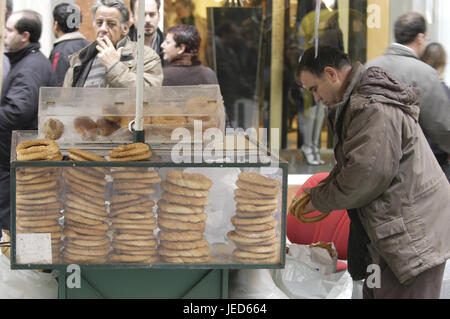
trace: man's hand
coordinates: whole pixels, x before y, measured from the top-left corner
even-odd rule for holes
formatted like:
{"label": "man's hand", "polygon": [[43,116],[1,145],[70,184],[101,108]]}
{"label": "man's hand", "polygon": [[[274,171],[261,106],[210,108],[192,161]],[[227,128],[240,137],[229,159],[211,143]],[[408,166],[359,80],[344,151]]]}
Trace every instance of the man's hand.
{"label": "man's hand", "polygon": [[122,47],[117,50],[115,48],[110,39],[106,36],[101,39],[97,39],[97,44],[96,48],[98,51],[98,57],[103,65],[108,69],[117,62],[119,62],[123,48],[124,47]]}

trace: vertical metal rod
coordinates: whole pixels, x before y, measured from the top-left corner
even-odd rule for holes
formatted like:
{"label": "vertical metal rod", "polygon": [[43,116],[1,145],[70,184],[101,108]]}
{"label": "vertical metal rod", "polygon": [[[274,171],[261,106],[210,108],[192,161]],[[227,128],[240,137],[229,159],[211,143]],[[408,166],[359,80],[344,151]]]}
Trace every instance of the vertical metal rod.
{"label": "vertical metal rod", "polygon": [[137,26],[137,63],[136,86],[136,114],[134,130],[134,142],[145,142],[144,126],[143,111],[143,93],[144,87],[143,72],[144,50],[144,32],[145,10],[145,0],[138,1],[138,12],[139,22]]}

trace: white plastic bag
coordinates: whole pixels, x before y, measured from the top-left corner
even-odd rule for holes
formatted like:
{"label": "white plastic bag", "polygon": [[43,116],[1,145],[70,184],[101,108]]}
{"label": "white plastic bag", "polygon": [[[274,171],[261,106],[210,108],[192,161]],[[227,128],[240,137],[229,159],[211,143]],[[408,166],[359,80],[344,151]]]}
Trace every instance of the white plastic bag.
{"label": "white plastic bag", "polygon": [[10,260],[4,255],[0,253],[0,299],[56,299],[58,295],[58,283],[52,274],[45,273],[34,270],[10,270]]}
{"label": "white plastic bag", "polygon": [[275,285],[268,269],[241,269],[239,270],[231,270],[229,276],[229,298],[234,299],[288,299],[290,298]]}
{"label": "white plastic bag", "polygon": [[[272,277],[277,287],[283,291],[289,298],[298,299],[352,299],[353,282],[348,271],[342,271],[335,273],[328,274],[323,272],[323,265],[315,263],[311,260],[311,254],[306,252],[310,249],[306,245],[296,245],[290,247],[290,253],[296,252],[294,257],[290,254],[286,255],[285,269],[276,269],[271,271]],[[303,246],[304,247],[294,247],[296,246]]]}

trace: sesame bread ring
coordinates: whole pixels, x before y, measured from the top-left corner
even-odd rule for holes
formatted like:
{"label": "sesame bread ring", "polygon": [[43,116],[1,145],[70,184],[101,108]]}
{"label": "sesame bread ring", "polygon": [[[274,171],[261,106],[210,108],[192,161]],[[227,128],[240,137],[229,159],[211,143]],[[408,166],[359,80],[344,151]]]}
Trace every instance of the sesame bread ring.
{"label": "sesame bread ring", "polygon": [[237,204],[236,207],[236,209],[241,211],[256,212],[270,211],[274,212],[277,210],[278,206],[276,205],[269,205],[259,206],[248,204]]}
{"label": "sesame bread ring", "polygon": [[266,177],[260,174],[252,172],[243,172],[238,175],[239,179],[245,182],[269,187],[277,187],[281,184],[278,180]]}
{"label": "sesame bread ring", "polygon": [[235,225],[235,227],[241,229],[239,230],[248,231],[262,231],[269,230],[273,228],[277,225],[277,221],[278,220],[274,219],[272,221],[267,223],[261,224],[251,225],[253,224],[245,225]]}
{"label": "sesame bread ring", "polygon": [[140,235],[144,236],[153,235],[153,229],[149,230],[145,229],[114,229],[114,232],[112,233],[129,234],[136,235]]}
{"label": "sesame bread ring", "polygon": [[187,205],[198,206],[204,206],[208,205],[209,202],[207,197],[191,197],[172,194],[168,192],[163,192],[162,195],[162,199],[170,203],[183,203]]}
{"label": "sesame bread ring", "polygon": [[95,219],[99,219],[103,220],[107,217],[107,213],[106,208],[100,209],[98,209],[79,204],[76,202],[71,201],[67,201],[66,200],[65,205],[66,210],[78,211],[81,213],[87,214],[88,215]]}
{"label": "sesame bread ring", "polygon": [[149,146],[146,144],[139,142],[135,143],[126,145],[121,145],[110,151],[109,154],[110,158],[126,158],[147,154],[150,150]]}
{"label": "sesame bread ring", "polygon": [[248,183],[241,180],[237,180],[236,183],[237,186],[245,190],[250,190],[250,191],[269,196],[275,196],[279,193],[279,188],[273,187],[260,186],[255,184]]}
{"label": "sesame bread ring", "polygon": [[270,216],[265,216],[257,218],[242,218],[235,216],[234,215],[231,219],[231,221],[234,226],[241,225],[252,225],[263,224],[271,222],[274,220],[274,217]]}
{"label": "sesame bread ring", "polygon": [[155,248],[147,248],[144,250],[138,247],[134,247],[134,249],[124,249],[114,248],[114,252],[121,255],[125,255],[144,256],[148,256],[146,257],[154,256],[158,256],[158,254],[155,245]]}
{"label": "sesame bread ring", "polygon": [[238,249],[236,249],[233,251],[233,255],[234,257],[249,258],[262,259],[273,258],[275,255],[275,251],[266,253],[260,253],[250,252]]}
{"label": "sesame bread ring", "polygon": [[153,216],[148,217],[150,218],[142,219],[138,221],[131,219],[117,217],[113,217],[110,219],[113,225],[114,226],[118,224],[132,224],[137,225],[135,224],[142,225],[152,225],[156,223],[156,218]]}
{"label": "sesame bread ring", "polygon": [[252,238],[270,238],[276,235],[276,230],[275,228],[269,229],[271,230],[259,231],[260,232],[254,231],[245,231],[238,228],[237,228],[233,231],[238,235],[243,237]]}
{"label": "sesame bread ring", "polygon": [[142,241],[153,240],[154,238],[153,234],[141,235],[126,233],[120,233],[116,232],[112,234],[113,241],[121,241],[125,242],[132,241]]}
{"label": "sesame bread ring", "polygon": [[193,231],[187,230],[189,231],[165,231],[163,230],[158,233],[158,236],[159,240],[170,241],[195,241],[200,240],[204,237],[203,236],[201,232]]}
{"label": "sesame bread ring", "polygon": [[259,199],[270,200],[277,199],[277,196],[275,195],[267,195],[256,193],[250,190],[246,190],[238,188],[234,190],[234,192],[235,196],[242,197],[249,199]]}
{"label": "sesame bread ring", "polygon": [[246,251],[254,253],[276,253],[278,248],[277,244],[267,245],[248,245],[236,244],[237,248],[242,251]]}
{"label": "sesame bread ring", "polygon": [[106,206],[105,205],[105,201],[97,198],[92,198],[86,199],[86,198],[75,193],[65,193],[66,201],[78,202],[77,203],[81,205],[82,205],[99,210],[104,210]]}
{"label": "sesame bread ring", "polygon": [[184,222],[180,222],[175,220],[171,220],[163,218],[159,217],[161,218],[158,218],[158,224],[161,229],[168,230],[186,230],[203,232],[205,230],[206,224],[205,222],[196,223]]}
{"label": "sesame bread ring", "polygon": [[156,249],[157,242],[154,236],[151,238],[145,239],[125,240],[113,240],[114,245],[119,243],[125,245],[124,248],[121,248],[117,246],[117,248],[121,249],[132,249],[136,250],[138,248],[136,247],[141,247],[145,249],[144,247],[151,247]]}
{"label": "sesame bread ring", "polygon": [[106,231],[95,229],[84,227],[80,227],[69,225],[71,226],[65,226],[64,230],[71,230],[82,235],[96,236],[97,237],[106,235]]}
{"label": "sesame bread ring", "polygon": [[47,212],[46,214],[26,216],[18,214],[15,215],[17,216],[16,218],[17,222],[22,221],[30,221],[49,220],[58,220],[62,215],[58,212]]}
{"label": "sesame bread ring", "polygon": [[137,206],[143,206],[152,207],[155,205],[153,200],[151,200],[145,197],[140,197],[140,198],[134,201],[130,202],[124,202],[116,204],[110,205],[112,211],[115,210],[119,210],[124,208],[128,208],[130,205]]}
{"label": "sesame bread ring", "polygon": [[81,185],[85,185],[89,188],[95,191],[100,192],[104,191],[104,189],[106,185],[106,180],[93,177],[82,173],[81,171],[69,169],[65,169],[62,175],[66,180],[68,182],[73,182],[77,183]]}
{"label": "sesame bread ring", "polygon": [[243,211],[237,210],[236,212],[236,216],[242,218],[250,218],[268,216],[272,216],[276,210],[263,211],[251,212],[247,211]]}
{"label": "sesame bread ring", "polygon": [[178,205],[164,201],[165,200],[159,200],[157,204],[160,209],[164,211],[169,213],[180,214],[199,214],[204,213],[204,208],[201,206],[188,206]]}
{"label": "sesame bread ring", "polygon": [[311,213],[315,213],[315,211],[309,212],[305,212],[303,208],[307,205],[310,200],[310,195],[307,193],[302,193],[292,201],[290,206],[289,209],[290,214],[296,217],[296,219],[303,223],[314,223],[322,220],[327,217],[330,213],[320,213],[320,214],[316,216],[309,217],[305,216]]}
{"label": "sesame bread ring", "polygon": [[61,160],[63,156],[59,157],[60,151],[58,147],[56,146],[49,146],[42,150],[37,147],[31,147],[27,149],[18,151],[17,154],[17,160],[22,161],[40,161]]}
{"label": "sesame bread ring", "polygon": [[162,189],[170,193],[177,195],[179,195],[191,197],[208,197],[209,195],[209,191],[207,190],[192,189],[184,187],[181,187],[168,182],[163,181],[161,184]]}
{"label": "sesame bread ring", "polygon": [[54,203],[59,201],[58,197],[54,196],[47,197],[34,199],[21,199],[20,196],[18,197],[16,197],[16,203],[20,205],[29,205],[34,206],[44,204],[49,204]]}
{"label": "sesame bread ring", "polygon": [[210,255],[210,251],[209,246],[205,246],[207,247],[200,247],[192,249],[181,250],[175,249],[170,249],[162,247],[158,247],[158,252],[161,256],[174,257],[201,257],[208,256]]}
{"label": "sesame bread ring", "polygon": [[35,218],[40,218],[40,217],[44,218],[44,216],[58,216],[58,218],[62,217],[62,216],[59,209],[55,209],[51,210],[40,210],[32,211],[16,210],[16,216],[22,217]]}
{"label": "sesame bread ring", "polygon": [[92,186],[93,184],[90,185],[86,183],[81,183],[80,184],[78,180],[73,180],[71,179],[69,183],[66,183],[66,185],[69,189],[72,192],[89,196],[104,200],[106,196],[105,192],[105,188],[103,188],[99,186]]}
{"label": "sesame bread ring", "polygon": [[81,246],[76,244],[72,241],[65,241],[64,246],[65,250],[67,248],[71,248],[79,250],[84,250],[88,251],[97,250],[97,251],[102,250],[109,250],[110,246],[110,243],[108,242],[101,245],[86,246]]}
{"label": "sesame bread ring", "polygon": [[152,206],[148,205],[143,205],[145,206],[130,206],[117,210],[111,210],[110,215],[110,217],[112,217],[125,213],[152,213],[153,211]]}
{"label": "sesame bread ring", "polygon": [[29,212],[38,211],[57,210],[62,208],[62,204],[58,199],[58,201],[51,203],[38,203],[34,205],[22,205],[21,203],[17,203],[16,205],[16,209],[23,211],[31,211]]}
{"label": "sesame bread ring", "polygon": [[103,237],[103,238],[99,240],[95,240],[89,239],[89,240],[73,238],[69,239],[66,238],[65,242],[67,243],[71,243],[80,247],[94,247],[110,245],[110,241],[108,237]]}
{"label": "sesame bread ring", "polygon": [[28,149],[29,147],[38,146],[49,146],[53,145],[53,146],[57,145],[56,142],[50,139],[49,139],[43,138],[45,139],[38,139],[21,142],[16,148],[16,152],[20,150]]}
{"label": "sesame bread ring", "polygon": [[117,215],[116,216],[121,219],[125,219],[129,220],[133,222],[140,222],[143,220],[152,218],[154,216],[153,212],[149,213],[124,213]]}
{"label": "sesame bread ring", "polygon": [[56,176],[47,174],[28,180],[17,180],[17,185],[28,185],[44,183],[54,181],[59,178]]}
{"label": "sesame bread ring", "polygon": [[93,176],[92,174],[89,174],[84,171],[84,168],[80,169],[76,168],[66,168],[66,169],[63,173],[63,176],[65,176],[64,174],[68,174],[72,177],[77,179],[80,181],[97,184],[101,186],[106,186],[107,182],[104,175],[102,175],[102,177]]}
{"label": "sesame bread ring", "polygon": [[73,209],[67,209],[64,213],[64,215],[65,219],[66,219],[81,223],[88,225],[100,225],[105,222],[106,222],[107,218],[103,218],[99,216],[92,214],[86,213],[82,211]]}
{"label": "sesame bread ring", "polygon": [[142,187],[146,187],[149,186],[144,184],[156,184],[161,182],[161,178],[158,176],[155,177],[151,178],[132,178],[134,179],[127,178],[115,178],[114,181],[115,184],[125,184],[136,183],[141,185],[145,185]]}
{"label": "sesame bread ring", "polygon": [[173,170],[168,172],[166,176],[167,181],[175,185],[192,189],[209,190],[213,183],[210,179],[205,176],[201,174],[195,173],[185,173],[180,170]]}
{"label": "sesame bread ring", "polygon": [[108,260],[106,256],[104,257],[88,256],[71,253],[69,253],[65,251],[63,251],[62,256],[64,263],[73,264],[102,264],[107,263]]}
{"label": "sesame bread ring", "polygon": [[57,197],[59,192],[55,189],[56,190],[50,190],[42,192],[16,194],[16,201],[19,200],[36,200],[41,198],[56,197]]}
{"label": "sesame bread ring", "polygon": [[138,161],[150,159],[152,157],[152,153],[151,151],[147,151],[147,152],[143,154],[130,156],[124,157],[110,157],[110,161]]}
{"label": "sesame bread ring", "polygon": [[114,179],[142,179],[147,178],[151,179],[159,177],[158,173],[155,171],[113,171],[111,174]]}
{"label": "sesame bread ring", "polygon": [[[105,223],[90,225],[83,223],[78,222],[73,220],[67,219],[68,220],[64,220],[64,228],[74,229],[73,228],[73,227],[90,229],[92,230],[96,230],[100,231],[104,233],[109,229],[109,225],[106,223]],[[93,234],[91,235],[95,235],[97,234]]]}
{"label": "sesame bread ring", "polygon": [[148,184],[137,182],[129,182],[121,183],[116,181],[113,182],[114,192],[120,193],[121,190],[132,190],[139,189],[152,188],[152,186]]}
{"label": "sesame bread ring", "polygon": [[133,201],[135,201],[142,198],[142,196],[135,194],[129,194],[125,195],[114,195],[110,197],[109,201],[111,205],[122,203],[127,203]]}
{"label": "sesame bread ring", "polygon": [[156,221],[152,224],[125,224],[127,223],[120,224],[116,223],[112,225],[112,228],[116,230],[122,231],[127,230],[135,230],[146,231],[150,230],[151,231],[157,228],[157,226]]}
{"label": "sesame bread ring", "polygon": [[198,248],[205,248],[209,247],[209,245],[206,239],[201,239],[203,240],[195,241],[183,241],[185,242],[179,241],[161,241],[159,247],[161,247],[174,250],[186,250]]}
{"label": "sesame bread ring", "polygon": [[32,173],[28,173],[24,170],[22,168],[19,172],[19,169],[16,174],[16,180],[22,182],[30,181],[35,179],[46,175],[50,175],[51,174],[50,172],[52,171],[46,171],[44,170],[40,172]]}
{"label": "sesame bread ring", "polygon": [[100,236],[82,234],[75,231],[66,227],[64,227],[63,233],[65,237],[69,239],[69,240],[76,239],[77,239],[89,242],[94,242],[101,241],[105,239],[105,235],[98,235]]}
{"label": "sesame bread ring", "polygon": [[115,263],[141,263],[148,264],[155,263],[159,261],[159,256],[155,255],[146,256],[138,255],[129,255],[123,254],[111,253],[108,258],[109,261]]}
{"label": "sesame bread ring", "polygon": [[121,189],[119,194],[125,195],[128,194],[132,194],[147,195],[151,195],[155,194],[156,191],[155,188],[151,187],[147,185],[147,187],[142,189]]}
{"label": "sesame bread ring", "polygon": [[269,264],[278,263],[280,260],[279,256],[277,255],[274,256],[266,258],[254,258],[238,257],[234,256],[234,260],[239,263],[248,264]]}
{"label": "sesame bread ring", "polygon": [[19,231],[19,233],[61,233],[62,228],[60,224],[56,224],[52,226],[32,226],[22,227],[18,225],[17,227]]}
{"label": "sesame bread ring", "polygon": [[234,199],[238,204],[257,205],[257,206],[266,205],[276,205],[278,204],[278,200],[277,198],[267,199],[254,199],[236,196],[235,195]]}
{"label": "sesame bread ring", "polygon": [[203,213],[197,214],[177,214],[165,212],[161,210],[158,210],[158,217],[161,217],[170,220],[175,220],[183,222],[190,222],[194,223],[205,222],[207,218],[207,214]]}
{"label": "sesame bread ring", "polygon": [[78,156],[76,157],[84,159],[84,161],[97,161],[102,162],[106,161],[106,159],[98,155],[94,154],[94,153],[79,149],[73,148],[68,148],[69,154],[69,158],[71,154]]}
{"label": "sesame bread ring", "polygon": [[210,259],[210,257],[209,256],[199,257],[185,257],[177,256],[175,257],[161,256],[162,261],[167,263],[186,264],[197,264],[208,263]]}
{"label": "sesame bread ring", "polygon": [[136,251],[148,254],[156,254],[156,249],[157,245],[156,240],[151,240],[153,241],[146,241],[136,242],[135,245],[131,245],[120,242],[112,242],[112,247],[115,249],[119,249],[123,251]]}
{"label": "sesame bread ring", "polygon": [[29,227],[44,227],[55,226],[59,226],[58,220],[56,219],[52,219],[32,220],[25,220],[21,218],[19,219],[17,219],[17,223],[16,224],[20,227],[26,228]]}
{"label": "sesame bread ring", "polygon": [[25,193],[47,191],[56,189],[58,185],[56,181],[53,181],[45,183],[28,185],[16,185],[16,191],[19,193]]}
{"label": "sesame bread ring", "polygon": [[239,235],[234,231],[230,231],[227,233],[227,237],[231,240],[235,242],[236,244],[251,245],[261,244],[262,245],[268,243],[272,244],[276,243],[276,237],[275,235],[271,237],[263,238],[252,238],[244,237]]}
{"label": "sesame bread ring", "polygon": [[88,249],[84,248],[82,249],[76,248],[69,246],[64,247],[64,251],[68,253],[79,254],[77,255],[96,256],[105,256],[109,253],[110,249],[109,244],[108,247],[104,247],[97,249],[91,248],[93,249]]}

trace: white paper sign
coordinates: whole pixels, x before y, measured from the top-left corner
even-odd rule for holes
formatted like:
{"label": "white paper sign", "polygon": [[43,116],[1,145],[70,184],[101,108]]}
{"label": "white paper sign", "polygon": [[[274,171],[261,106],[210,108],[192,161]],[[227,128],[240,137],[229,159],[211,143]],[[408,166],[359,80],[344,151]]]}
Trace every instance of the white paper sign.
{"label": "white paper sign", "polygon": [[29,233],[25,234],[16,234],[16,260],[18,264],[52,264],[51,233]]}

